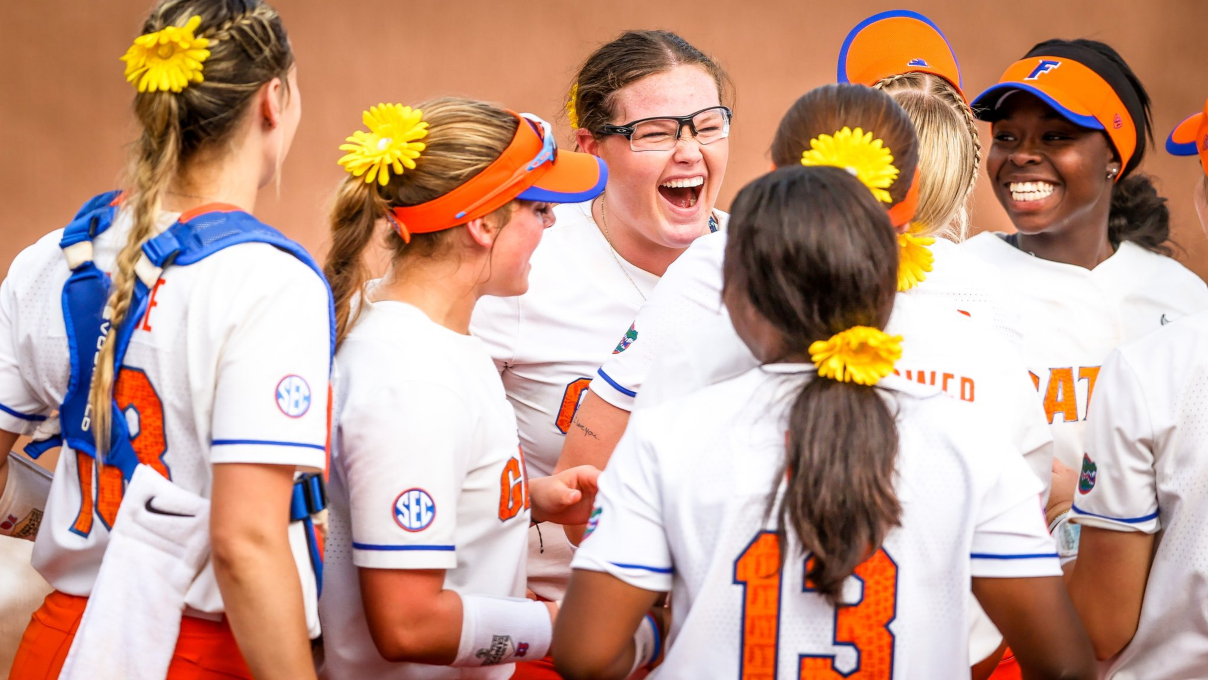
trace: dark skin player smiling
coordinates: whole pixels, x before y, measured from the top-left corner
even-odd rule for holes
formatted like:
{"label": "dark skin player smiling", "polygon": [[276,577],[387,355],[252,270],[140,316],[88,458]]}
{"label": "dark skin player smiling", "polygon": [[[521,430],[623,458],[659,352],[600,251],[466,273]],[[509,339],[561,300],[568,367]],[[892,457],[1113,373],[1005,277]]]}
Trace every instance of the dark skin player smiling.
{"label": "dark skin player smiling", "polygon": [[[993,123],[993,141],[988,157],[987,166],[997,199],[1007,212],[1019,235],[1018,248],[1041,258],[1092,269],[1112,255],[1115,250],[1107,234],[1114,178],[1121,170],[1120,160],[1103,132],[1081,127],[1065,119],[1036,96],[1020,91],[1009,96],[999,110],[1001,117]],[[1038,199],[1018,201],[1011,187],[1019,183],[1048,183],[1052,192]]]}

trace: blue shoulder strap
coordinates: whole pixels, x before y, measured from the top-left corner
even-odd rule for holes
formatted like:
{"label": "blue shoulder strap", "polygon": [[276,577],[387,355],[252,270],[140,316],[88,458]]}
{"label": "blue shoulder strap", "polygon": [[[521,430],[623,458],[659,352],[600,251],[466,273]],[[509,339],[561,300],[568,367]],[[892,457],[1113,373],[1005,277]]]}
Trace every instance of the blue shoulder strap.
{"label": "blue shoulder strap", "polygon": [[94,197],[84,204],[64,230],[59,247],[74,255],[68,257],[72,272],[63,288],[62,307],[70,354],[71,372],[69,384],[60,408],[61,436],[33,442],[24,450],[34,458],[66,441],[74,448],[95,457],[95,447],[89,429],[88,397],[91,382],[93,358],[110,324],[102,318],[109,290],[109,277],[97,268],[91,258],[91,243],[96,236],[106,231],[111,225],[117,210],[118,191],[111,191]]}

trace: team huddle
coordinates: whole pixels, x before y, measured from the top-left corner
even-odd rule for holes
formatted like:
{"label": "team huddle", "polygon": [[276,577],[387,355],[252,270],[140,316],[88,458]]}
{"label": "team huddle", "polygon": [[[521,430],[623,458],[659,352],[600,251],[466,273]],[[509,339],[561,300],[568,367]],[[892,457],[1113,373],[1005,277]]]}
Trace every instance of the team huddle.
{"label": "team huddle", "polygon": [[[0,443],[33,442],[0,466],[0,533],[34,541],[33,566],[54,589],[27,625],[10,678],[66,678],[643,678],[1208,678],[1208,540],[1200,529],[1208,456],[1208,285],[1173,259],[1168,207],[1140,166],[1153,139],[1149,94],[1114,48],[1093,40],[1050,40],[1034,46],[983,93],[969,97],[948,40],[929,18],[908,10],[882,12],[858,24],[840,44],[836,81],[801,94],[770,133],[772,169],[739,190],[728,214],[715,207],[727,171],[735,86],[718,62],[670,31],[628,30],[583,60],[565,98],[575,149],[559,149],[550,122],[461,96],[371,106],[343,145],[324,261],[253,216],[258,189],[275,181],[302,115],[296,63],[281,17],[259,0],[160,0],[123,58],[140,130],[123,187],[91,198],[70,223],[22,251],[0,287]],[[1208,105],[1169,133],[1167,152],[1201,157],[1195,207],[1208,233]],[[1016,232],[969,235],[969,199],[985,156],[985,176]],[[29,460],[58,447],[54,475]],[[976,120],[991,124],[992,145],[982,150]],[[368,265],[378,245],[388,254],[382,273]]]}

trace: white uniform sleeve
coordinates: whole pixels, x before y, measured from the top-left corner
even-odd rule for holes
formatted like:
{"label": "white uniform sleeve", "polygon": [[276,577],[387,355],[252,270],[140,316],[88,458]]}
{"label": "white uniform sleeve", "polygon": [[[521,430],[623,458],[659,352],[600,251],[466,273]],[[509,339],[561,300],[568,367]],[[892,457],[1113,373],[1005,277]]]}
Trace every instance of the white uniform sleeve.
{"label": "white uniform sleeve", "polygon": [[1110,530],[1155,533],[1161,528],[1157,496],[1153,449],[1156,437],[1144,388],[1124,354],[1115,350],[1101,368],[1089,413],[1084,457],[1071,518],[1076,523]]}
{"label": "white uniform sleeve", "polygon": [[1025,461],[1043,485],[1042,500],[1047,503],[1050,492],[1053,459],[1055,452],[1055,445],[1042,403],[1030,379],[1025,365],[1018,357],[1012,356],[1007,367],[1011,375],[1007,385],[1010,392],[1008,399],[1013,419],[1009,426],[1013,446],[1022,454]]}
{"label": "white uniform sleeve", "polygon": [[641,389],[656,357],[667,357],[683,336],[698,332],[704,324],[722,313],[721,291],[722,275],[721,268],[725,242],[724,234],[719,233],[700,238],[670,266],[648,299],[640,309],[629,334],[622,338],[616,350],[598,371],[589,388],[603,400],[626,411],[632,411],[635,397]]}
{"label": "white uniform sleeve", "polygon": [[660,476],[653,444],[646,435],[653,423],[646,421],[643,414],[637,414],[631,422],[599,480],[599,491],[585,538],[572,560],[571,568],[608,573],[630,585],[647,590],[664,592],[671,591],[673,570],[668,542],[663,525]]}
{"label": "white uniform sleeve", "polygon": [[[292,260],[289,266],[273,267],[274,272],[273,285],[264,285],[256,298],[241,306],[239,323],[220,346],[212,422],[211,462],[218,463],[283,464],[322,470],[325,466],[329,419],[330,329],[326,284],[303,264]],[[215,306],[222,306],[223,300],[213,299]]]}
{"label": "white uniform sleeve", "polygon": [[32,435],[37,427],[55,410],[40,402],[29,388],[20,372],[21,358],[19,354],[20,343],[17,314],[18,304],[14,282],[22,276],[23,253],[12,263],[7,277],[0,286],[0,429],[24,435]]}
{"label": "white uniform sleeve", "polygon": [[340,454],[350,501],[354,564],[361,567],[397,569],[451,569],[457,567],[455,536],[460,492],[466,476],[474,423],[464,421],[465,414],[474,412],[448,387],[424,382],[409,381],[380,388],[365,407],[344,409],[340,424]]}
{"label": "white uniform sleeve", "polygon": [[702,323],[699,327],[680,334],[656,359],[634,404],[634,410],[646,409],[689,394],[704,387],[735,377],[759,365],[758,361],[734,330],[728,314],[723,313]]}
{"label": "white uniform sleeve", "polygon": [[1041,484],[1020,458],[1005,450],[986,453],[997,462],[997,474],[975,509],[975,525],[971,554],[971,576],[976,577],[1025,577],[1058,576],[1062,574],[1054,540],[1048,533],[1039,497]]}
{"label": "white uniform sleeve", "polygon": [[485,296],[475,306],[471,321],[471,335],[481,340],[486,346],[497,369],[501,374],[515,362],[521,327],[521,302],[523,296],[503,297]]}

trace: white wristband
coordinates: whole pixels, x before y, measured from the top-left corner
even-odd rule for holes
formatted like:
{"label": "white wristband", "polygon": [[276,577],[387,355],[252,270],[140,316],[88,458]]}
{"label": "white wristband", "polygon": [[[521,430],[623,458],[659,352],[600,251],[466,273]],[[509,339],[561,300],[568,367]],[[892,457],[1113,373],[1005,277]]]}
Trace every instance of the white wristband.
{"label": "white wristband", "polygon": [[31,461],[17,454],[10,452],[7,461],[8,475],[6,484],[0,496],[0,534],[31,540],[35,538],[40,524],[51,485],[51,474]]}
{"label": "white wristband", "polygon": [[1067,511],[1056,517],[1049,527],[1050,534],[1055,538],[1059,556],[1063,564],[1077,557],[1080,540],[1080,525],[1070,523],[1071,511]]}
{"label": "white wristband", "polygon": [[635,651],[634,664],[626,677],[630,677],[640,669],[648,667],[658,656],[661,650],[662,640],[652,615],[648,614],[642,619],[634,635]]}
{"label": "white wristband", "polygon": [[552,626],[547,603],[520,598],[504,598],[462,593],[463,617],[461,636],[457,656],[452,665],[458,667],[473,667],[494,665],[541,659],[547,654],[552,640]]}

